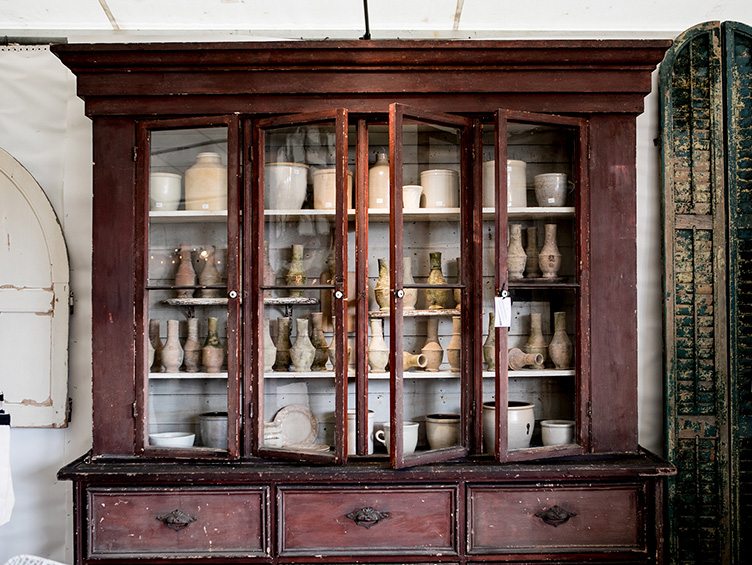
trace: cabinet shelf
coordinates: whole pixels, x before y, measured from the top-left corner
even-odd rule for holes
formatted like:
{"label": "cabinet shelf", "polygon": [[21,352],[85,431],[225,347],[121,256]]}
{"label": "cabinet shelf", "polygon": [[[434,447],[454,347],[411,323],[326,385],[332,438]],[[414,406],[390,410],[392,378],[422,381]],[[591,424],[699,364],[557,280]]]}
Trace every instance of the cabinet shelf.
{"label": "cabinet shelf", "polygon": [[165,373],[149,373],[149,380],[164,380],[171,379],[188,380],[211,379],[227,379],[227,372],[212,373],[202,372],[194,372],[196,373],[185,372]]}
{"label": "cabinet shelf", "polygon": [[178,210],[176,211],[149,211],[149,217],[152,223],[188,223],[211,222],[227,222],[227,210],[217,211],[190,211]]}
{"label": "cabinet shelf", "polygon": [[[162,300],[162,303],[172,306],[187,306],[191,307],[198,306],[207,306],[226,305],[228,302],[228,298],[171,298]],[[319,299],[306,297],[269,297],[264,299],[264,305],[278,305],[283,306],[306,305],[315,305],[319,304]]]}
{"label": "cabinet shelf", "polygon": [[[440,309],[436,310],[422,309],[415,309],[411,310],[403,309],[403,317],[437,317],[460,316],[461,311],[457,309]],[[369,317],[374,318],[385,318],[390,317],[390,310],[377,310],[375,311],[369,311]],[[440,289],[444,287],[436,287]]]}
{"label": "cabinet shelf", "polygon": [[[509,378],[541,378],[572,377],[576,374],[574,369],[531,369],[527,370],[508,371]],[[332,370],[325,371],[290,372],[266,372],[263,378],[270,379],[334,379],[334,374]],[[402,378],[433,379],[459,378],[459,373],[450,371],[446,366],[439,371],[431,372],[419,370],[405,371]],[[368,378],[372,380],[384,380],[389,379],[391,373],[369,373]],[[495,371],[483,371],[482,375],[484,379],[495,378]],[[350,378],[354,376],[354,368],[350,367],[349,374]]]}
{"label": "cabinet shelf", "polygon": [[[575,214],[575,207],[564,206],[566,207],[511,207],[507,209],[507,215],[509,219],[573,218]],[[459,221],[461,208],[417,208],[415,209],[402,209],[403,221],[435,221],[446,220]],[[269,218],[282,217],[335,217],[335,211],[330,209],[298,209],[294,210],[265,210],[264,215]],[[368,208],[368,220],[380,222],[388,222],[390,217],[389,209],[373,208]],[[484,220],[493,220],[495,216],[495,207],[484,207],[482,211]],[[348,209],[348,218],[355,219],[355,209]],[[162,214],[176,214],[163,212]]]}

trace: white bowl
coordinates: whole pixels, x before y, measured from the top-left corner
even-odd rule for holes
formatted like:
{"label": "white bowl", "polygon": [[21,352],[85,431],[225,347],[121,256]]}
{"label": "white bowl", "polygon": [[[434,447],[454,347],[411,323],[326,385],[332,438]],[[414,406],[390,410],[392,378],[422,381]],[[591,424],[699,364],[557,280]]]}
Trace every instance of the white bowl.
{"label": "white bowl", "polygon": [[297,210],[301,209],[306,197],[308,173],[308,165],[300,163],[293,163],[277,162],[265,164],[265,207],[270,210],[281,209]]}
{"label": "white bowl", "polygon": [[541,427],[542,443],[547,446],[552,445],[564,445],[573,443],[574,433],[574,421],[568,420],[541,420]]}
{"label": "white bowl", "polygon": [[184,432],[164,432],[160,433],[149,434],[149,438],[151,446],[164,447],[171,447],[175,448],[180,447],[192,447],[195,440],[195,434]]}

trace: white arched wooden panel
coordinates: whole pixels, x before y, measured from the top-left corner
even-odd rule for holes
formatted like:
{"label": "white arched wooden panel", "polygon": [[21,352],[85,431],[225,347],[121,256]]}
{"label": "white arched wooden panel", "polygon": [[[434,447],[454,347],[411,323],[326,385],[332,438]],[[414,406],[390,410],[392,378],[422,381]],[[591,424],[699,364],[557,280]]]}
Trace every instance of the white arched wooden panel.
{"label": "white arched wooden panel", "polygon": [[69,310],[69,264],[63,233],[54,211],[43,190],[28,171],[8,153],[0,149],[0,389],[5,393],[5,408],[10,414],[13,427],[63,427],[67,425],[68,336]]}

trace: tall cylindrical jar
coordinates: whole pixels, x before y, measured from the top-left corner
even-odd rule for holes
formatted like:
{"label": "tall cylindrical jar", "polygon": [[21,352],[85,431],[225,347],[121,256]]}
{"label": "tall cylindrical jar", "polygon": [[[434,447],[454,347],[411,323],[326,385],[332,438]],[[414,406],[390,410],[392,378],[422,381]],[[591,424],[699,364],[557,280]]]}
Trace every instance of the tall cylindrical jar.
{"label": "tall cylindrical jar", "polygon": [[510,225],[509,234],[510,236],[507,251],[507,262],[508,276],[509,280],[518,280],[522,279],[527,260],[527,256],[522,244],[522,225],[514,223]]}
{"label": "tall cylindrical jar", "polygon": [[194,317],[187,319],[188,335],[183,347],[184,351],[184,357],[183,361],[185,370],[192,373],[200,371],[201,361],[201,345],[198,336],[198,319]]}
{"label": "tall cylindrical jar", "polygon": [[554,312],[554,333],[548,348],[549,355],[551,360],[557,369],[568,369],[571,364],[573,345],[566,331],[566,312]]}
{"label": "tall cylindrical jar", "polygon": [[388,208],[390,203],[389,188],[389,164],[386,152],[378,152],[376,163],[369,169],[368,202],[369,208]]}
{"label": "tall cylindrical jar", "polygon": [[224,359],[224,348],[219,338],[217,324],[219,320],[215,317],[208,317],[208,324],[207,337],[202,352],[202,362],[207,373],[216,373],[220,372]]}
{"label": "tall cylindrical jar", "polygon": [[186,210],[199,211],[219,211],[227,209],[227,169],[222,163],[220,154],[212,152],[202,152],[197,155],[195,163],[185,172],[185,204]]}
{"label": "tall cylindrical jar", "polygon": [[452,316],[452,322],[453,326],[451,338],[447,346],[447,356],[451,372],[459,372],[461,367],[461,348],[462,344],[461,335],[461,316]]}
{"label": "tall cylindrical jar", "polygon": [[162,361],[166,372],[171,373],[177,373],[183,361],[183,349],[179,340],[179,324],[178,320],[168,320],[167,325],[167,338],[162,353]]}
{"label": "tall cylindrical jar", "polygon": [[561,266],[561,254],[559,251],[556,240],[557,236],[557,224],[545,224],[545,237],[544,244],[539,253],[539,267],[542,273],[542,279],[554,280],[558,278],[558,274]]}

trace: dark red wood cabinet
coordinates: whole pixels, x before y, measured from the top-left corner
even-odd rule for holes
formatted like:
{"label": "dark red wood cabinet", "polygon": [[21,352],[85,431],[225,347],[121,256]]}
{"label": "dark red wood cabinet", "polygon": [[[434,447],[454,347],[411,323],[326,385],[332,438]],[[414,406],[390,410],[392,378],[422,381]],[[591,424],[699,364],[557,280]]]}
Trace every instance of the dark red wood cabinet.
{"label": "dark red wood cabinet", "polygon": [[663,556],[663,478],[674,469],[637,445],[636,196],[636,122],[667,41],[322,41],[276,43],[60,45],[52,49],[74,73],[94,131],[93,361],[94,439],[92,451],[59,472],[74,483],[76,563],[241,562],[393,563],[582,562],[659,563]]}

